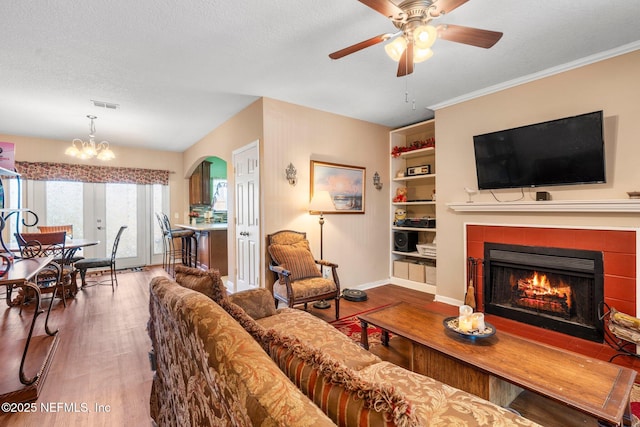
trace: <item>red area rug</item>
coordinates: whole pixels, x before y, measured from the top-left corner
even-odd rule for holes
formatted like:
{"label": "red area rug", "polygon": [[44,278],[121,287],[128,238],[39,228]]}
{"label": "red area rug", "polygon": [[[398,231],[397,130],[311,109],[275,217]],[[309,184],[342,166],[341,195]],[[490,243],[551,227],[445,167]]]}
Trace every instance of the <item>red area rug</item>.
{"label": "red area rug", "polygon": [[[356,316],[376,310],[385,306],[379,307],[363,311],[350,316],[338,319],[329,323],[341,332],[357,343],[361,343],[361,337],[362,331],[360,321]],[[370,347],[381,344],[381,329],[368,324],[368,341]],[[390,338],[391,334],[389,334]]]}

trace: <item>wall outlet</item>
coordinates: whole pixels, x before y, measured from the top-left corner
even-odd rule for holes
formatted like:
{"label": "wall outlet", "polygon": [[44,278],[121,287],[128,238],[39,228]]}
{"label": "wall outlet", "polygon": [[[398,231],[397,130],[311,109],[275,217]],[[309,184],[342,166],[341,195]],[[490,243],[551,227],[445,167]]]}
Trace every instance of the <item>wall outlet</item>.
{"label": "wall outlet", "polygon": [[324,266],[322,267],[323,271],[323,278],[328,279],[329,277],[329,269],[324,267]]}
{"label": "wall outlet", "polygon": [[179,215],[176,211],[174,214],[174,219],[179,219]]}

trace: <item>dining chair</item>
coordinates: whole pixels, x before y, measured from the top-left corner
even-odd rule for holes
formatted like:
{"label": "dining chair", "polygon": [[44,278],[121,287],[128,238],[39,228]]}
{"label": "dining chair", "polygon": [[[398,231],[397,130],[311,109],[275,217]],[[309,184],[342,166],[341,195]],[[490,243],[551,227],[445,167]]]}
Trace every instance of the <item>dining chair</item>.
{"label": "dining chair", "polygon": [[[80,272],[81,280],[81,286],[83,289],[87,286],[86,281],[86,274],[88,269],[101,268],[110,268],[110,280],[112,291],[115,290],[114,285],[118,286],[116,271],[116,255],[121,237],[122,234],[127,227],[126,225],[120,226],[120,228],[114,240],[111,255],[110,257],[98,258],[86,258],[79,261],[74,264],[75,272]],[[102,282],[98,282],[95,284],[99,284]],[[74,281],[76,276],[74,275]]]}
{"label": "dining chair", "polygon": [[37,227],[40,232],[43,233],[57,232],[64,231],[68,234],[65,236],[71,239],[73,238],[73,225],[54,225],[48,226],[42,225],[38,225]]}
{"label": "dining chair", "polygon": [[[66,236],[69,239],[73,239],[73,225],[69,224],[67,225],[53,225],[49,226],[43,225],[38,225],[37,227],[40,232],[43,233],[57,232],[64,231],[67,233]],[[69,257],[68,261],[72,264],[85,258],[81,256],[75,256]],[[77,250],[73,252],[77,252]]]}
{"label": "dining chair", "polygon": [[58,231],[60,232],[42,233],[15,233],[17,243],[20,249],[20,257],[26,259],[40,257],[53,256],[54,260],[37,275],[35,281],[42,293],[54,293],[52,298],[58,295],[62,298],[64,306],[66,307],[66,294],[70,287],[73,274],[71,265],[67,262],[66,257],[69,252],[65,250],[66,236],[66,231]]}

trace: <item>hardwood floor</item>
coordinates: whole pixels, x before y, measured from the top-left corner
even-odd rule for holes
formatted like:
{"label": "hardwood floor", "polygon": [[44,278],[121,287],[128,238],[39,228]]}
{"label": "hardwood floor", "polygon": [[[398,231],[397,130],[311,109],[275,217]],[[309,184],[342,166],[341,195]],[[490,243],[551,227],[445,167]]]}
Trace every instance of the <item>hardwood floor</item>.
{"label": "hardwood floor", "polygon": [[[23,426],[79,426],[150,425],[149,403],[152,375],[148,360],[148,352],[151,346],[146,329],[148,317],[148,284],[151,277],[165,273],[159,267],[142,272],[123,272],[118,274],[119,285],[113,293],[110,286],[93,286],[80,291],[75,299],[67,300],[67,308],[63,306],[61,301],[54,302],[50,323],[53,328],[59,328],[59,344],[37,403],[36,413],[0,413],[0,425]],[[11,345],[26,336],[26,331],[33,308],[29,306],[20,316],[18,308],[8,308],[2,300],[2,320],[0,332],[3,346]],[[40,316],[34,334],[42,333],[45,316]],[[1,366],[6,366],[5,361],[0,361]]]}

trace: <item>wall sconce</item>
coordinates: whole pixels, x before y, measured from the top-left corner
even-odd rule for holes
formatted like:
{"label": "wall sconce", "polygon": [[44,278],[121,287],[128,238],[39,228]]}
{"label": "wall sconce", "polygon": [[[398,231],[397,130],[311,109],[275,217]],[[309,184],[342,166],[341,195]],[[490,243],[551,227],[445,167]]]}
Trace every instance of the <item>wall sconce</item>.
{"label": "wall sconce", "polygon": [[381,184],[381,179],[379,173],[377,172],[375,172],[373,178],[373,183],[374,187],[378,190],[381,190],[383,186],[382,182]]}
{"label": "wall sconce", "polygon": [[296,177],[297,171],[295,167],[294,167],[292,163],[291,162],[285,170],[286,174],[286,178],[289,183],[291,186],[295,186],[297,182],[297,178]]}

